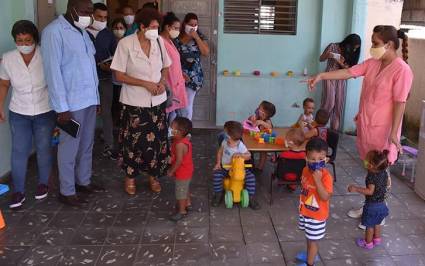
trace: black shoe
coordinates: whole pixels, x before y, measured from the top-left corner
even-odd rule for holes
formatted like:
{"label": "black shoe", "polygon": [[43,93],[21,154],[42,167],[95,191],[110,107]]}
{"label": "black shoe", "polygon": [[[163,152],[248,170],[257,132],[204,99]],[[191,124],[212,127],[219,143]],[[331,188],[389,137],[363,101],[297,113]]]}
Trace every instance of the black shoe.
{"label": "black shoe", "polygon": [[104,192],[105,190],[106,189],[102,187],[93,183],[90,184],[85,186],[84,186],[76,184],[76,191],[79,192],[85,193],[87,194],[91,194],[100,192]]}
{"label": "black shoe", "polygon": [[48,195],[48,186],[44,184],[39,184],[37,187],[37,189],[35,197],[36,200],[40,200],[46,198]]}
{"label": "black shoe", "polygon": [[102,154],[105,157],[109,157],[109,159],[114,160],[114,161],[118,159],[118,155],[109,145],[105,145]]}
{"label": "black shoe", "polygon": [[77,207],[81,207],[81,205],[88,202],[84,200],[79,198],[75,195],[67,196],[65,196],[60,193],[59,192],[58,200],[63,203],[67,205]]}
{"label": "black shoe", "polygon": [[213,207],[217,207],[219,206],[221,202],[223,197],[223,193],[221,192],[217,193],[214,193],[212,201],[212,205]]}
{"label": "black shoe", "polygon": [[256,201],[254,197],[250,197],[249,200],[249,207],[254,210],[258,210],[262,208],[261,207],[257,201]]}
{"label": "black shoe", "polygon": [[177,212],[177,213],[170,217],[170,221],[171,220],[175,222],[177,222],[182,219],[186,217],[187,215],[187,213],[183,213]]}
{"label": "black shoe", "polygon": [[186,205],[186,211],[189,212],[193,211],[193,206],[192,205],[188,205],[187,207]]}
{"label": "black shoe", "polygon": [[11,209],[16,209],[22,206],[25,200],[25,198],[24,194],[20,192],[17,192],[12,195],[12,199],[10,204],[9,207]]}

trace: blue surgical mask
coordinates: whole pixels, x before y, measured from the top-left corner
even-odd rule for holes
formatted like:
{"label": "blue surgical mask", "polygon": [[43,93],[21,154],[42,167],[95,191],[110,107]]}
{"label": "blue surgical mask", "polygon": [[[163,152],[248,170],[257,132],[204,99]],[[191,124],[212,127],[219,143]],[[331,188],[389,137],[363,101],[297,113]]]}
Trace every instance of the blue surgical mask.
{"label": "blue surgical mask", "polygon": [[326,160],[321,160],[323,161],[313,162],[307,162],[307,165],[310,170],[313,171],[322,170],[320,169],[325,168],[326,164]]}

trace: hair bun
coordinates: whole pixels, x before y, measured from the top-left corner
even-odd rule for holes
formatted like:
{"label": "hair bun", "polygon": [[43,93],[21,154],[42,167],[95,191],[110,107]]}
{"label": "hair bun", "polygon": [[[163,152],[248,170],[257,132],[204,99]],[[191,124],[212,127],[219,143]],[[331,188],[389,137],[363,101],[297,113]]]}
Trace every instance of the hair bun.
{"label": "hair bun", "polygon": [[398,38],[403,39],[405,39],[407,36],[405,32],[403,30],[399,29],[398,31],[397,29],[397,34]]}

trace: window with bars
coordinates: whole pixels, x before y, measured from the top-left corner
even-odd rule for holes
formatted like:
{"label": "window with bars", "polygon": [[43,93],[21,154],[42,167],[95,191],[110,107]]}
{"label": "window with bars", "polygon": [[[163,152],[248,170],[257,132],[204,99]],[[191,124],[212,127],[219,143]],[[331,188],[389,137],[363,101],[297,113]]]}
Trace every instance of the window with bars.
{"label": "window with bars", "polygon": [[297,28],[297,0],[224,0],[224,33],[255,34],[272,34],[295,35]]}

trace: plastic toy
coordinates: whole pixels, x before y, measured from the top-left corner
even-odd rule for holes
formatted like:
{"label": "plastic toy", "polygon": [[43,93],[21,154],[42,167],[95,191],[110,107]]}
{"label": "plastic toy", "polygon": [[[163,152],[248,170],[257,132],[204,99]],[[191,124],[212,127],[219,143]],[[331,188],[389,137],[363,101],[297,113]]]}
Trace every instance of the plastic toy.
{"label": "plastic toy", "polygon": [[245,173],[245,168],[253,166],[249,164],[245,164],[243,157],[233,157],[232,160],[231,165],[224,165],[223,168],[230,169],[228,176],[224,179],[223,183],[225,191],[225,204],[226,208],[232,208],[234,203],[240,203],[243,208],[248,207],[249,203],[249,195],[247,190],[242,187],[244,187]]}
{"label": "plastic toy", "polygon": [[248,119],[243,121],[243,128],[249,131],[250,132],[260,132],[259,128],[253,124],[250,120],[249,121]]}
{"label": "plastic toy", "polygon": [[293,77],[294,76],[294,72],[292,71],[288,71],[287,74],[288,77]]}
{"label": "plastic toy", "polygon": [[253,75],[258,76],[262,75],[260,74],[262,73],[258,70],[254,70],[256,71],[253,71]]}
{"label": "plastic toy", "polygon": [[51,143],[52,148],[53,147],[58,145],[59,143],[60,130],[57,128],[55,128],[53,132]]}
{"label": "plastic toy", "polygon": [[229,76],[229,74],[230,74],[228,70],[224,70],[223,73],[224,76]]}
{"label": "plastic toy", "polygon": [[2,214],[0,210],[0,229],[4,228],[6,225],[5,221],[2,215]]}
{"label": "plastic toy", "polygon": [[279,76],[279,73],[275,71],[272,71],[271,74],[272,77],[276,77]]}
{"label": "plastic toy", "polygon": [[1,195],[8,192],[9,190],[9,186],[5,184],[0,184],[0,195]]}
{"label": "plastic toy", "polygon": [[277,145],[283,145],[284,143],[284,138],[282,137],[276,137],[275,142]]}
{"label": "plastic toy", "polygon": [[264,144],[265,143],[265,139],[260,137],[258,140],[259,145],[260,144]]}
{"label": "plastic toy", "polygon": [[237,71],[234,71],[233,75],[234,73],[234,76],[240,76],[241,74],[240,70],[235,70]]}

